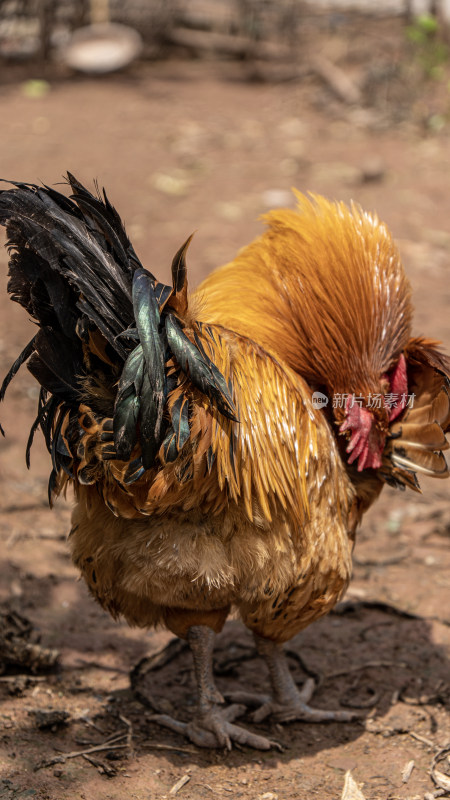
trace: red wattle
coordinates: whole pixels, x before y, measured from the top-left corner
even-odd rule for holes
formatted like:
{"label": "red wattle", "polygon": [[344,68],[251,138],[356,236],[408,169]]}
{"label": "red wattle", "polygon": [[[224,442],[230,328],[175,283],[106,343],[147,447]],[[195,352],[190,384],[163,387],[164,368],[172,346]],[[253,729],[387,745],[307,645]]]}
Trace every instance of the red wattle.
{"label": "red wattle", "polygon": [[389,409],[389,420],[390,422],[397,418],[407,405],[408,400],[407,395],[408,391],[407,376],[407,367],[404,355],[402,354],[394,368],[388,376],[390,384],[390,393],[398,397],[396,404]]}
{"label": "red wattle", "polygon": [[364,407],[361,407],[355,400],[353,394],[347,398],[346,405],[346,418],[340,427],[340,432],[350,429],[352,433],[350,440],[347,447],[347,451],[350,455],[348,461],[351,464],[358,459],[358,472],[368,467],[375,468],[381,467],[381,455],[383,446],[375,426],[375,420],[371,411]]}

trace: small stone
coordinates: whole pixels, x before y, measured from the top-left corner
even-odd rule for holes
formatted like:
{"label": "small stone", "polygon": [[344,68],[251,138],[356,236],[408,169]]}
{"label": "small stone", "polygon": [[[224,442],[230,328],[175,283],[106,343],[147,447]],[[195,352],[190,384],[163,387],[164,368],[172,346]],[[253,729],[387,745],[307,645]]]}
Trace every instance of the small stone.
{"label": "small stone", "polygon": [[278,795],[274,793],[270,792],[263,793],[265,794],[259,796],[259,800],[278,800]]}

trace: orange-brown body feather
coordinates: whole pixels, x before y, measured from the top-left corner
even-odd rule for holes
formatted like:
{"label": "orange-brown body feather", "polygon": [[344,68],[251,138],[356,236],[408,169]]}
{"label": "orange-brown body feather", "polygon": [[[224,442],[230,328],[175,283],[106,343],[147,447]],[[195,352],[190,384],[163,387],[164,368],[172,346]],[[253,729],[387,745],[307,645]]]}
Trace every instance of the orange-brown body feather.
{"label": "orange-brown body feather", "polygon": [[[365,397],[371,392],[387,390],[381,379],[404,352],[436,353],[435,343],[412,345],[410,291],[397,250],[385,226],[358,209],[299,197],[299,211],[272,212],[268,217],[269,230],[228,265],[210,275],[189,302],[197,317],[211,326],[212,336],[200,336],[205,350],[233,386],[239,422],[224,419],[196,395],[191,438],[178,459],[127,488],[120,478],[127,465],[101,459],[101,454],[88,443],[98,471],[95,479],[102,489],[102,498],[95,488],[80,487],[72,543],[74,557],[94,594],[106,608],[137,625],[164,624],[183,637],[191,624],[207,624],[219,630],[231,606],[238,609],[246,625],[265,637],[283,642],[330,609],[341,596],[349,581],[354,533],[362,515],[379,494],[384,484],[382,471],[370,470],[361,475],[346,464],[342,437],[337,436],[342,410],[316,410],[311,403],[312,390],[319,387],[330,393],[353,392]],[[432,392],[447,397],[443,375],[448,363],[431,354]],[[413,484],[410,473],[386,463],[399,481]],[[378,413],[387,431],[388,421],[384,408]],[[437,444],[446,440],[438,424]],[[206,458],[209,447],[215,456],[211,466]],[[415,427],[414,436],[419,442],[423,429]],[[445,431],[448,409],[440,414]],[[87,443],[98,434],[86,431]],[[427,451],[428,461],[439,457]]]}
{"label": "orange-brown body feather", "polygon": [[[227,376],[231,372],[240,423],[220,420],[218,415],[199,405],[194,413],[192,440],[183,455],[192,468],[187,478],[179,478],[180,465],[176,462],[128,487],[120,483],[122,470],[128,465],[102,459],[93,442],[101,433],[90,428],[85,433],[85,450],[92,453],[94,482],[102,488],[103,498],[94,486],[80,486],[71,540],[74,558],[97,599],[114,614],[123,614],[131,624],[146,625],[164,623],[183,636],[194,619],[207,625],[214,611],[223,624],[223,608],[238,607],[248,627],[282,642],[330,608],[345,589],[351,573],[351,543],[348,532],[348,512],[354,496],[351,484],[340,463],[338,451],[327,420],[312,406],[309,389],[304,380],[247,339],[222,330],[221,343],[216,349],[213,358]],[[215,460],[209,469],[206,452],[211,445]],[[178,611],[183,625],[176,622]]]}

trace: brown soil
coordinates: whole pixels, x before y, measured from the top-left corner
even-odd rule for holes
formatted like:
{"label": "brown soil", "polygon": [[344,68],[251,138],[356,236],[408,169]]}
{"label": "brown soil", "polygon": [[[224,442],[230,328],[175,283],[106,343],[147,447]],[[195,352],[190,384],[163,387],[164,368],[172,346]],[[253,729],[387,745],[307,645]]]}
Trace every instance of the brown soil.
{"label": "brown soil", "polygon": [[[37,388],[25,369],[14,381],[0,415],[8,437],[1,441],[0,592],[3,608],[20,612],[31,621],[44,646],[61,651],[60,669],[26,678],[15,678],[9,669],[0,678],[0,798],[164,799],[182,776],[190,778],[177,792],[181,798],[309,799],[334,800],[341,796],[345,771],[350,770],[368,800],[418,800],[435,789],[428,772],[434,754],[450,740],[449,516],[447,483],[428,482],[423,496],[387,491],[365,520],[355,549],[355,575],[343,607],[290,642],[292,663],[300,683],[305,676],[298,653],[307,670],[322,676],[315,698],[318,706],[362,708],[371,721],[350,724],[257,726],[248,717],[242,723],[269,734],[283,744],[284,752],[202,751],[150,722],[152,711],[132,696],[128,672],[143,657],[167,644],[169,634],[131,630],[113,621],[92,602],[69,560],[64,539],[69,526],[70,504],[59,502],[52,513],[45,504],[49,459],[40,440],[33,449],[31,472],[25,470],[24,449],[36,402]],[[439,337],[450,347],[450,196],[448,190],[449,130],[425,137],[415,122],[404,120],[393,127],[381,109],[346,108],[333,100],[327,89],[311,83],[252,84],[242,80],[242,66],[209,62],[173,61],[163,64],[135,66],[127,75],[101,80],[50,80],[48,93],[38,99],[27,96],[21,83],[11,81],[0,86],[1,122],[0,176],[29,181],[57,182],[68,168],[87,184],[96,176],[126,220],[128,230],[145,265],[166,280],[172,254],[193,230],[198,230],[189,254],[191,283],[197,283],[212,267],[225,261],[262,229],[256,218],[294,186],[375,208],[397,237],[415,294],[417,332]],[[218,683],[223,692],[247,684],[264,686],[266,678],[254,656],[251,639],[237,622],[229,623],[217,646]],[[194,700],[189,657],[183,649],[163,668],[152,672],[139,685],[165,709],[185,720]],[[3,290],[0,296],[0,375],[4,373],[30,335],[31,325]],[[93,753],[94,763],[79,757],[47,765],[63,752],[82,750],[128,728],[132,724],[132,747]],[[67,711],[71,718],[43,729],[35,710]],[[401,774],[411,760],[415,767],[405,783]],[[0,256],[5,288],[7,252]]]}

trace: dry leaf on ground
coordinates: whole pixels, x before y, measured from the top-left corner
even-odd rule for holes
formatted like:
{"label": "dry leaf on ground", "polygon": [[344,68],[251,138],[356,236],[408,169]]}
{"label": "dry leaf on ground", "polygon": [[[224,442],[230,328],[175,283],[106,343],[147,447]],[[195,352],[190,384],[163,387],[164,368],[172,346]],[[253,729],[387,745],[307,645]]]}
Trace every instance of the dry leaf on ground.
{"label": "dry leaf on ground", "polygon": [[352,776],[351,771],[346,772],[344,785],[341,800],[367,800],[364,796]]}

